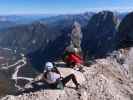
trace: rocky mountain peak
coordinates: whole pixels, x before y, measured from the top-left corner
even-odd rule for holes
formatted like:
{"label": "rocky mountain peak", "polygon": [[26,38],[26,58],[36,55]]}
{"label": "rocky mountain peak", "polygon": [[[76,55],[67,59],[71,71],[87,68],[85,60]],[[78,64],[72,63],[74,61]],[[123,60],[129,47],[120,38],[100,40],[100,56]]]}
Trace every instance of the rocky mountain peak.
{"label": "rocky mountain peak", "polygon": [[81,25],[77,22],[74,22],[73,26],[72,26],[71,39],[71,43],[74,47],[79,48],[80,51],[81,49],[81,43],[83,35],[82,37]]}
{"label": "rocky mountain peak", "polygon": [[117,19],[115,20],[114,21],[115,17],[113,13],[114,12],[107,11],[103,11],[98,13],[93,16],[92,17],[89,21],[85,31],[83,34],[83,42],[82,46],[83,46],[85,52],[89,53],[89,55],[93,54],[94,55],[100,55],[98,56],[105,54],[115,48],[116,41],[115,43],[115,41],[117,29],[116,30],[117,24]]}
{"label": "rocky mountain peak", "polygon": [[119,37],[121,44],[122,48],[124,46],[131,46],[133,43],[133,26],[132,28],[133,24],[133,12],[129,13],[121,22],[119,28]]}

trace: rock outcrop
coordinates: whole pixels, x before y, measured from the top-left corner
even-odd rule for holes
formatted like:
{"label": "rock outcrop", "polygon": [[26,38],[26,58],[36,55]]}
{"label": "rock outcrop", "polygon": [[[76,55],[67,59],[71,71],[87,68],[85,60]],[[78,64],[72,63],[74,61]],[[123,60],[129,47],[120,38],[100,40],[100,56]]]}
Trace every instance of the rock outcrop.
{"label": "rock outcrop", "polygon": [[106,53],[111,51],[114,50],[117,44],[116,42],[116,38],[117,26],[118,22],[117,17],[113,14],[115,13],[107,11],[103,11],[98,13],[93,16],[92,17],[89,21],[87,26],[83,34],[83,40],[82,44],[84,51],[85,53],[86,51],[86,55],[93,55],[98,56],[105,55]]}
{"label": "rock outcrop", "polygon": [[83,34],[82,36],[81,25],[77,22],[75,22],[73,26],[73,27],[71,35],[71,45],[72,45],[76,48],[78,48],[81,52],[81,45]]}
{"label": "rock outcrop", "polygon": [[[82,81],[82,85],[80,89],[79,90],[75,90],[75,89],[71,87],[74,87],[71,82],[67,85],[64,90],[48,90],[36,91],[38,92],[24,94],[17,96],[10,95],[3,98],[1,99],[4,100],[47,100],[132,100],[133,98],[133,85],[132,74],[129,73],[132,73],[132,66],[129,65],[132,64],[132,60],[133,61],[131,56],[133,49],[131,49],[133,48],[125,50],[125,49],[118,50],[120,51],[115,51],[108,56],[108,57],[101,59],[96,59],[94,63],[90,66],[88,67],[84,67],[85,72],[83,74],[85,81]],[[84,78],[80,78],[79,80],[83,79]],[[66,71],[66,69],[62,72]],[[67,71],[70,72],[72,71]]]}
{"label": "rock outcrop", "polygon": [[133,42],[133,12],[131,13],[130,13],[124,18],[120,24],[119,29],[119,34],[120,46],[123,47],[132,46]]}
{"label": "rock outcrop", "polygon": [[73,48],[77,48],[78,51],[76,51],[80,53],[82,51],[81,44],[83,35],[82,34],[81,26],[78,22],[74,22],[73,26],[72,27],[72,32],[70,33],[70,37],[69,44],[65,49],[66,51],[71,52],[75,52],[75,49]]}

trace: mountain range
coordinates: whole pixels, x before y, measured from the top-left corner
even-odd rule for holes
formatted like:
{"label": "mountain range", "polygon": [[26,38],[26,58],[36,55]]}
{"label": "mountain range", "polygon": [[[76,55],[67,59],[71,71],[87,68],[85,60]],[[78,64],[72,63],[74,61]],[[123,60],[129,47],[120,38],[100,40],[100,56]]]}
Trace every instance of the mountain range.
{"label": "mountain range", "polygon": [[[84,57],[87,62],[90,59],[98,58],[100,57],[104,57],[108,55],[115,50],[119,49],[124,47],[125,48],[132,46],[133,42],[132,43],[133,37],[132,33],[133,31],[132,25],[133,23],[133,13],[126,13],[120,14],[122,13],[116,13],[109,11],[101,11],[103,12],[93,13],[89,13],[70,15],[62,15],[46,17],[37,18],[37,20],[27,21],[22,18],[22,23],[17,24],[19,23],[18,19],[11,20],[3,20],[5,19],[0,20],[0,46],[2,49],[0,51],[5,51],[5,54],[10,54],[5,58],[11,57],[8,61],[4,61],[3,65],[1,65],[1,73],[3,73],[4,77],[8,75],[10,76],[6,79],[12,80],[11,84],[14,84],[15,84],[16,80],[20,83],[19,84],[23,86],[22,81],[23,80],[27,80],[23,82],[25,83],[31,79],[25,79],[25,77],[29,77],[32,78],[39,72],[34,69],[40,70],[41,72],[46,61],[55,61],[60,60],[65,48],[70,44],[71,34],[73,29],[73,25],[75,21],[79,23],[81,25],[82,35],[83,33],[82,43],[81,45]],[[11,87],[17,89],[14,85]],[[4,27],[3,21],[5,23],[7,22]],[[8,49],[12,51],[9,53]],[[26,73],[32,73],[30,75]],[[6,62],[12,62],[10,63],[6,64],[8,63]],[[31,71],[29,72],[27,70],[27,69]],[[14,67],[9,67],[9,66],[13,66]],[[3,48],[6,48],[6,50],[4,49]],[[8,24],[11,23],[13,24]],[[13,61],[11,60],[14,59]],[[20,78],[15,78],[18,77]]]}
{"label": "mountain range", "polygon": [[39,59],[36,64],[41,66],[46,60],[54,60],[61,57],[62,54],[66,46],[69,45],[70,40],[70,36],[72,29],[73,23],[76,21],[81,24],[81,26],[83,34],[82,47],[84,54],[85,55],[91,57],[91,56],[95,57],[102,56],[110,52],[118,47],[119,42],[118,37],[122,38],[119,34],[119,27],[120,25],[123,21],[123,19],[126,15],[126,13],[123,14],[119,13],[115,13],[108,11],[101,11],[103,12],[95,13],[88,13],[72,15],[61,15],[44,18],[42,18],[39,20],[35,21],[30,24],[18,25],[13,27],[9,27],[5,29],[3,29],[0,33],[0,44],[2,47],[6,47],[17,50],[18,51],[27,55],[31,60],[31,62],[36,62],[36,59]]}

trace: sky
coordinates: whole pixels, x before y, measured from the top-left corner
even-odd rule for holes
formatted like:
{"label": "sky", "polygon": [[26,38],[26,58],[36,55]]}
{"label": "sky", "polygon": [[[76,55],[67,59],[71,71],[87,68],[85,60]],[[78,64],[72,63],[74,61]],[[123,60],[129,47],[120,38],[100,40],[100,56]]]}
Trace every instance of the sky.
{"label": "sky", "polygon": [[133,0],[0,0],[0,15],[17,14],[63,14],[80,13],[92,11],[110,10],[123,12],[132,11],[133,11]]}

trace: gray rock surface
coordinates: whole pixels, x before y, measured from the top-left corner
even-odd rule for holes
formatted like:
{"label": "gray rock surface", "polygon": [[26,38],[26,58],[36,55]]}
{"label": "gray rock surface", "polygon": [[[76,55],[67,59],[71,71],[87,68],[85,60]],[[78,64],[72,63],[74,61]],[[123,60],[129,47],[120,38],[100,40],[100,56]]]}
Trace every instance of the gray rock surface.
{"label": "gray rock surface", "polygon": [[81,52],[81,44],[83,35],[82,37],[81,25],[77,22],[74,22],[74,23],[71,35],[71,44],[75,47],[79,49]]}
{"label": "gray rock surface", "polygon": [[[132,73],[132,66],[129,65],[131,65],[133,60],[131,60],[132,58],[132,52],[133,48],[125,50],[125,48],[115,52],[114,52],[109,56],[105,58],[101,59],[96,59],[96,62],[90,66],[88,67],[84,67],[85,72],[83,74],[83,77],[80,77],[81,75],[78,74],[79,76],[78,80],[80,80],[82,85],[80,89],[76,90],[73,88],[75,87],[71,82],[67,84],[67,85],[64,90],[45,90],[39,91],[32,93],[24,94],[17,96],[9,95],[1,99],[4,100],[133,100],[133,87],[132,74],[129,73]],[[74,73],[76,72],[70,69],[60,69],[61,73],[65,76],[70,73]],[[119,61],[122,57],[124,59],[122,64]]]}

